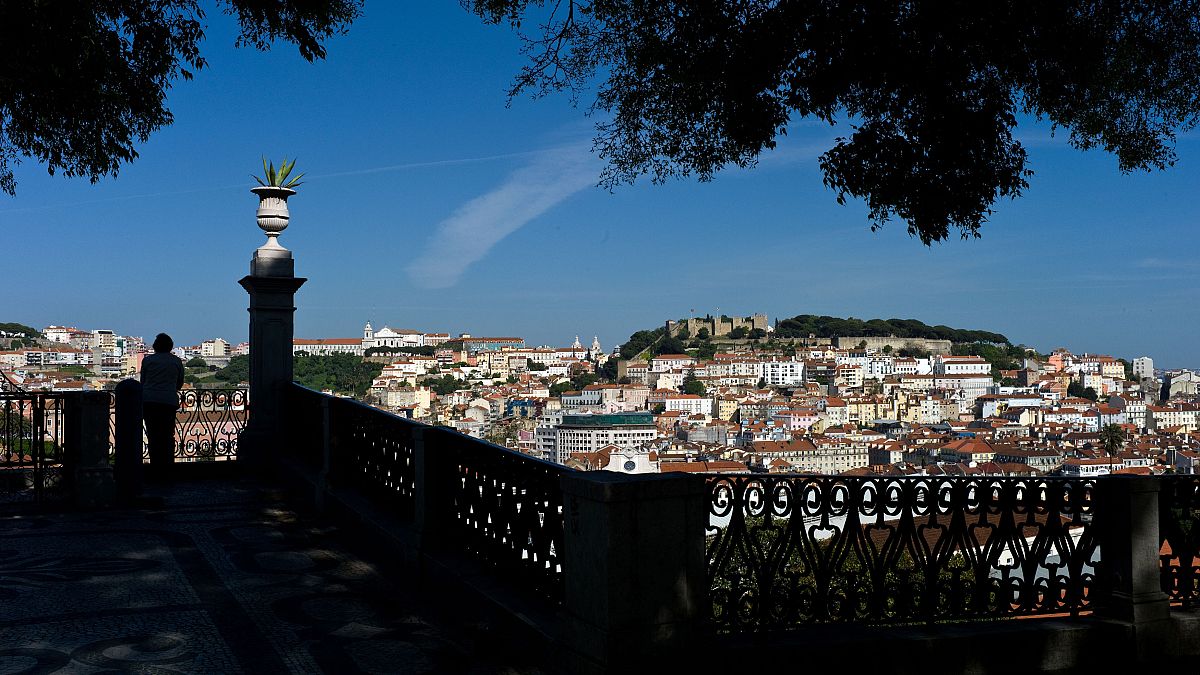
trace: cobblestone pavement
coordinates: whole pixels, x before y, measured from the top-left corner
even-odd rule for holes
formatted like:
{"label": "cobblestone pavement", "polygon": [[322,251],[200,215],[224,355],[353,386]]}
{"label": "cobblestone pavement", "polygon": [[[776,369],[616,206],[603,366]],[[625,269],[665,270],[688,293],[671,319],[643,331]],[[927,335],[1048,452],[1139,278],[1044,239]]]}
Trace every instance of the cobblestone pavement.
{"label": "cobblestone pavement", "polygon": [[496,673],[539,672],[533,665],[512,663],[512,649],[496,651],[469,620],[455,620],[427,594],[417,593],[399,572],[386,571],[349,552],[335,527],[318,519],[297,516],[275,492],[250,483],[206,481],[161,488],[162,507],[94,512],[0,517],[0,673]]}

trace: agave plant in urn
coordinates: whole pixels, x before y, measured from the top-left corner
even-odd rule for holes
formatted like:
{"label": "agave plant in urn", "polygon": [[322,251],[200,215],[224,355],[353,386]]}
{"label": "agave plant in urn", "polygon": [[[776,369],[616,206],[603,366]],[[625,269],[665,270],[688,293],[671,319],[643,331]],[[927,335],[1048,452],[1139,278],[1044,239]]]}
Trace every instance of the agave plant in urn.
{"label": "agave plant in urn", "polygon": [[260,202],[256,213],[258,226],[266,233],[268,239],[262,248],[284,250],[277,240],[280,233],[288,227],[289,215],[287,199],[296,193],[295,188],[300,185],[303,174],[292,176],[295,166],[295,159],[289,162],[285,157],[278,169],[264,157],[263,161],[264,177],[252,176],[260,185],[250,190],[259,197]]}

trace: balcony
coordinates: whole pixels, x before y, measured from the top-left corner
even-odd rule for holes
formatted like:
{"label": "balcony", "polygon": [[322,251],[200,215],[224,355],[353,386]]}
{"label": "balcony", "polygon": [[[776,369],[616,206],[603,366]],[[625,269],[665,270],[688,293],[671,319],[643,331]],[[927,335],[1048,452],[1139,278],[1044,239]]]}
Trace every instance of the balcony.
{"label": "balcony", "polygon": [[[292,384],[283,392],[284,432],[254,466],[239,461],[229,435],[244,419],[244,392],[213,393],[183,400],[174,486],[158,486],[115,511],[62,511],[65,503],[94,506],[95,474],[115,467],[106,440],[129,420],[112,423],[108,394],[3,394],[8,423],[3,448],[6,494],[31,506],[0,521],[0,536],[6,536],[7,636],[0,646],[40,667],[97,663],[186,664],[183,670],[335,671],[392,657],[423,664],[611,673],[670,665],[722,673],[751,659],[804,651],[806,662],[880,667],[899,672],[1026,672],[1074,670],[1116,663],[1194,666],[1200,656],[1196,528],[1200,481],[1196,477],[1012,478],[881,478],[738,474],[634,476],[576,471]],[[117,431],[116,484],[130,479]],[[24,427],[10,422],[15,414],[31,421]]]}

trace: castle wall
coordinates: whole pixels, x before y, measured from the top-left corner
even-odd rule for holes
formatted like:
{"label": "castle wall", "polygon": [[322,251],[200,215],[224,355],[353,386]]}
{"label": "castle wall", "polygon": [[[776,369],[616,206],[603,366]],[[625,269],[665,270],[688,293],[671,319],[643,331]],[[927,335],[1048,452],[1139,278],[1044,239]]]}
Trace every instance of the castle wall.
{"label": "castle wall", "polygon": [[861,343],[865,341],[868,349],[880,350],[889,345],[894,350],[905,348],[918,348],[927,351],[933,355],[950,355],[952,342],[948,340],[914,338],[850,336],[844,336],[835,338],[835,345],[840,349],[855,348]]}

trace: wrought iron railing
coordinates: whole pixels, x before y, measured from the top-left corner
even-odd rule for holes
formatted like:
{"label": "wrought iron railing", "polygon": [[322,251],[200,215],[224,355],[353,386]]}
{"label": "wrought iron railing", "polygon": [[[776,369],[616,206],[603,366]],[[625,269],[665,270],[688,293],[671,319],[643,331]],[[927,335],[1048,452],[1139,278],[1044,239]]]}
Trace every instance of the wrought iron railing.
{"label": "wrought iron railing", "polygon": [[236,459],[238,436],[245,427],[248,419],[247,413],[248,389],[190,389],[179,392],[180,403],[176,416],[176,461],[228,461]]}
{"label": "wrought iron railing", "polygon": [[1175,475],[1161,477],[1159,514],[1160,522],[1160,563],[1162,586],[1171,601],[1189,609],[1200,601],[1200,475]]}
{"label": "wrought iron railing", "polygon": [[65,417],[64,394],[44,392],[0,392],[0,503],[25,502],[41,502],[50,496],[61,493],[64,455]]}
{"label": "wrought iron railing", "polygon": [[714,476],[709,480],[710,508],[707,549],[713,624],[723,632],[753,631],[825,623],[917,623],[1050,614],[1077,614],[1090,609],[1099,551],[1092,525],[1094,481],[1085,479],[985,477],[847,477],[743,474]]}
{"label": "wrought iron railing", "polygon": [[[248,420],[248,390],[244,388],[223,388],[219,389],[186,389],[179,392],[180,403],[176,413],[174,458],[178,462],[217,461],[231,461],[236,459],[238,437],[245,428]],[[109,392],[109,445],[112,453],[116,425],[115,421],[116,401],[114,392]],[[150,461],[143,430],[143,461]]]}
{"label": "wrought iron railing", "polygon": [[[396,517],[412,523],[417,497],[427,500],[422,526],[441,548],[467,555],[525,591],[552,602],[562,602],[563,574],[560,560],[563,534],[563,499],[558,477],[569,470],[447,429],[421,424],[348,399],[325,395],[294,385],[288,393],[288,449],[294,458],[312,470],[328,469],[327,480],[331,486],[352,488],[388,508]],[[419,481],[415,469],[417,445],[424,447],[425,472]],[[329,446],[328,464],[322,456],[325,441]]]}

